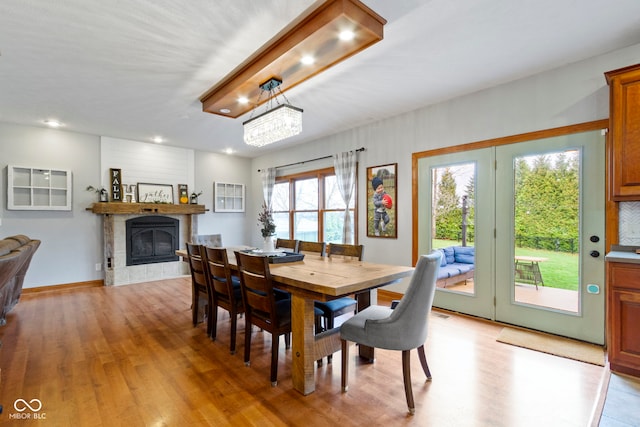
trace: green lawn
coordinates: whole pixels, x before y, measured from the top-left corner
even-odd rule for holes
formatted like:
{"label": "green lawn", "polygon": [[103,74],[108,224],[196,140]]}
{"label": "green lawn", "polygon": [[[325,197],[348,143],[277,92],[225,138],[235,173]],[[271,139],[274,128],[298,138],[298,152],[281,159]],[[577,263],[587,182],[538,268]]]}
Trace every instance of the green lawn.
{"label": "green lawn", "polygon": [[[545,286],[564,289],[574,290],[578,290],[578,280],[579,258],[577,254],[572,254],[561,252],[550,251],[525,248],[516,248],[515,253],[516,256],[531,256],[545,258],[548,260],[538,264]],[[434,248],[440,248],[450,246],[461,245],[461,241],[441,240],[434,240]],[[472,247],[473,242],[467,244]]]}

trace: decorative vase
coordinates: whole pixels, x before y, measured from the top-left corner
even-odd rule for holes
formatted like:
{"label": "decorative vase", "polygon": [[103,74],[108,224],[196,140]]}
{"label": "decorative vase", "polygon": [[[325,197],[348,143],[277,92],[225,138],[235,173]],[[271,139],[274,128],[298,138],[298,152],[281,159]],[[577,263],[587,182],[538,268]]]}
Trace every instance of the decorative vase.
{"label": "decorative vase", "polygon": [[264,237],[264,241],[263,250],[265,252],[274,252],[275,250],[275,246],[274,237],[275,236],[272,235]]}
{"label": "decorative vase", "polygon": [[106,190],[107,189],[101,189],[99,193],[99,198],[100,202],[108,202],[108,194]]}

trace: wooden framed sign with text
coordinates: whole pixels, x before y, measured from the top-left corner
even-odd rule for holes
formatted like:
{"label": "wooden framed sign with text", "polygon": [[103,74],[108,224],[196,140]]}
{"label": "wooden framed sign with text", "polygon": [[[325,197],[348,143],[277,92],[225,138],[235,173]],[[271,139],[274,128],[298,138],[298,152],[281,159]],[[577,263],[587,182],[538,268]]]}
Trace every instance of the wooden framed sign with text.
{"label": "wooden framed sign with text", "polygon": [[111,200],[114,202],[122,202],[122,182],[121,169],[110,168],[110,174]]}

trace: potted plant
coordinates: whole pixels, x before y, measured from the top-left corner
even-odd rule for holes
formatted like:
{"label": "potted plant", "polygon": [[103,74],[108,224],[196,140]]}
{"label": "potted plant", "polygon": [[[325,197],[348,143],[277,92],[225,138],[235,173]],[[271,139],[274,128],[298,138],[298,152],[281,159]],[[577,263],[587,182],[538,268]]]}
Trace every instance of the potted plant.
{"label": "potted plant", "polygon": [[261,226],[261,234],[264,240],[264,246],[263,250],[266,252],[272,252],[275,250],[273,238],[275,234],[276,226],[273,218],[271,209],[263,202],[262,208],[258,215],[258,225]]}
{"label": "potted plant", "polygon": [[95,193],[99,195],[99,201],[102,202],[108,202],[108,194],[107,190],[103,187],[95,187],[90,185],[86,187],[86,191],[90,191]]}
{"label": "potted plant", "polygon": [[190,194],[190,204],[198,204],[198,197],[204,193],[201,191],[197,193],[194,192]]}

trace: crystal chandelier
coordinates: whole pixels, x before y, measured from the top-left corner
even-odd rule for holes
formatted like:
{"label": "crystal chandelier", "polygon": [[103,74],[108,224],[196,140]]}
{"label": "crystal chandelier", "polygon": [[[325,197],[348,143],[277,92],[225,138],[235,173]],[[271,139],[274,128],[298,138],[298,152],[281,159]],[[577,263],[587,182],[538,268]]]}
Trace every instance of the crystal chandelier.
{"label": "crystal chandelier", "polygon": [[[269,99],[265,112],[255,117],[251,117],[247,121],[243,122],[244,132],[244,140],[246,144],[259,147],[279,141],[298,134],[302,131],[302,109],[292,106],[280,89],[282,81],[272,77],[270,80],[260,85],[260,98],[264,92],[268,92]],[[283,97],[286,103],[280,104],[278,100],[278,94]],[[256,112],[255,108],[252,112],[252,116]],[[278,106],[273,106],[274,101]],[[259,105],[259,99],[256,105]]]}

